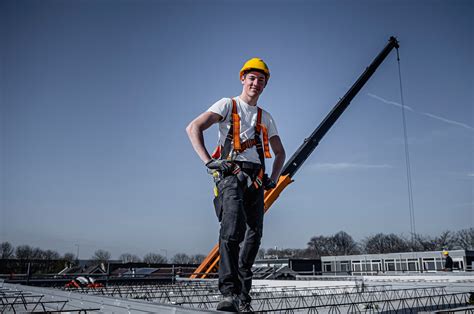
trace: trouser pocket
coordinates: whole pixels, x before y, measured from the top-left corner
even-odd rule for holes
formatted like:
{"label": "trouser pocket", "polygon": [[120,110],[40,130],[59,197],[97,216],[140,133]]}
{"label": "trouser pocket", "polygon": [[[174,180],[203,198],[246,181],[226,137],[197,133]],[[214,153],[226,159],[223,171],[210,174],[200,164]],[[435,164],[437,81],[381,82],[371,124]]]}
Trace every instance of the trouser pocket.
{"label": "trouser pocket", "polygon": [[224,210],[224,206],[226,206],[225,201],[226,197],[228,198],[237,192],[232,191],[235,191],[241,187],[235,175],[231,175],[224,178],[217,183],[215,188],[217,191],[216,195],[213,201],[215,212],[219,222],[221,223]]}
{"label": "trouser pocket", "polygon": [[217,193],[219,194],[214,198],[213,202],[214,204],[215,212],[219,222],[221,222],[222,218],[222,198],[221,193]]}

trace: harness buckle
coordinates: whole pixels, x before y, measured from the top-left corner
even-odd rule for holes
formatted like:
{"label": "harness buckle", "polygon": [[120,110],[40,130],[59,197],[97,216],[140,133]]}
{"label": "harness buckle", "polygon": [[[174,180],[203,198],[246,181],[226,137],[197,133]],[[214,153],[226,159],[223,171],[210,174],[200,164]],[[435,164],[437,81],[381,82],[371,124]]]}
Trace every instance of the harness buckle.
{"label": "harness buckle", "polygon": [[234,164],[234,168],[232,172],[234,175],[240,173],[241,171],[241,169],[239,165],[235,163]]}

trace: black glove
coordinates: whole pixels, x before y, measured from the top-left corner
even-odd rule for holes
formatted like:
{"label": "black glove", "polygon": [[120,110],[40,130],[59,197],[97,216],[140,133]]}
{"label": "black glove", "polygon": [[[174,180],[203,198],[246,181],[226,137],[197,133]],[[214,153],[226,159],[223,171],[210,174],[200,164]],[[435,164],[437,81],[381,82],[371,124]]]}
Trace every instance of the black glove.
{"label": "black glove", "polygon": [[223,173],[228,173],[232,171],[233,165],[232,163],[226,160],[217,159],[217,160],[211,159],[207,164],[206,162],[206,166],[208,169],[220,171]]}
{"label": "black glove", "polygon": [[272,179],[266,174],[265,173],[263,180],[263,185],[265,190],[269,190],[275,188],[276,186],[276,182]]}

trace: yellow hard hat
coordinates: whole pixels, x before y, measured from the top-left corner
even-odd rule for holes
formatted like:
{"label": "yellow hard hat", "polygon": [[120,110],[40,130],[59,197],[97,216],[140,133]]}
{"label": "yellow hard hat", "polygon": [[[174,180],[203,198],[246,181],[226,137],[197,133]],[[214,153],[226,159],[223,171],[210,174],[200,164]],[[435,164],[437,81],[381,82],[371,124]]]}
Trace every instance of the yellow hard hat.
{"label": "yellow hard hat", "polygon": [[448,251],[443,251],[443,255],[448,255],[449,254]]}
{"label": "yellow hard hat", "polygon": [[254,70],[262,71],[266,76],[267,82],[270,76],[270,72],[269,69],[267,65],[262,59],[258,58],[253,58],[251,59],[250,59],[245,63],[240,71],[240,79],[245,72],[253,69]]}

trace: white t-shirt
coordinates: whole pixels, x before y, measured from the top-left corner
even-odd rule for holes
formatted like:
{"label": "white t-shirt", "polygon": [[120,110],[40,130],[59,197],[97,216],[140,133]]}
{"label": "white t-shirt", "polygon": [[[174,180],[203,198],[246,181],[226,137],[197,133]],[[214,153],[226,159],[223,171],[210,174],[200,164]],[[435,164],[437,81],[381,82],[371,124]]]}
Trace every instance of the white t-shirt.
{"label": "white t-shirt", "polygon": [[[240,117],[240,133],[241,143],[249,139],[253,139],[255,135],[255,127],[257,120],[257,116],[258,110],[257,106],[250,106],[238,97],[234,97],[237,104],[237,111]],[[224,145],[225,139],[230,128],[231,115],[232,111],[232,102],[230,98],[222,98],[222,99],[213,104],[207,111],[208,111],[218,114],[224,118],[219,123],[219,136],[218,145]],[[247,149],[236,156],[235,160],[251,162],[260,164],[260,160],[255,146]],[[269,139],[274,136],[278,135],[277,129],[274,121],[271,115],[266,111],[262,109],[262,123],[267,129]],[[263,144],[263,135],[261,131],[261,138]]]}

